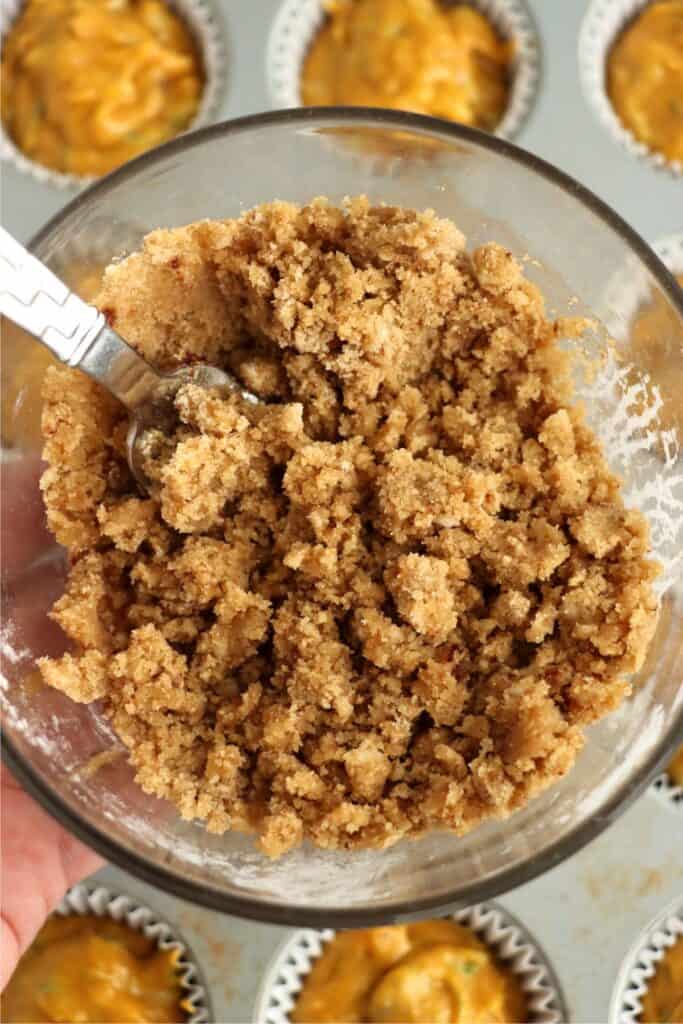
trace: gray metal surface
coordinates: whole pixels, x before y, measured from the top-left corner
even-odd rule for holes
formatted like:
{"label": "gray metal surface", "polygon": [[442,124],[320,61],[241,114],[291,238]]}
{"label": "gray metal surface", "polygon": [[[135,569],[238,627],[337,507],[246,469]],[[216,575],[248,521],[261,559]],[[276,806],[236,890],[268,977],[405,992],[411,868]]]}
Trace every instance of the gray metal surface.
{"label": "gray metal surface", "polygon": [[[577,58],[579,28],[588,4],[587,0],[527,0],[536,22],[541,40],[542,66],[539,90],[532,112],[514,141],[565,170],[605,200],[649,241],[683,228],[683,181],[662,170],[655,170],[625,151],[598,122],[582,94],[579,82]],[[266,86],[265,57],[267,37],[280,0],[216,0],[225,27],[228,55],[228,75],[221,116],[227,118],[266,110],[271,106]],[[74,194],[35,182],[11,166],[3,165],[1,222],[20,240],[26,240]]]}
{"label": "gray metal surface", "polygon": [[[641,799],[606,832],[574,857],[532,882],[496,900],[522,920],[548,956],[561,983],[572,1022],[606,1022],[611,992],[621,963],[639,932],[658,911],[683,891],[683,815],[660,805],[657,797],[650,793]],[[246,1024],[252,1022],[257,992],[272,956],[288,934],[287,929],[241,921],[194,907],[143,884],[115,868],[105,868],[98,876],[106,886],[120,888],[145,901],[179,928],[194,951],[208,979],[217,1020],[222,1024]]]}
{"label": "gray metal surface", "polygon": [[[547,953],[560,977],[573,1021],[606,1021],[610,995],[620,964],[637,934],[666,903],[683,892],[683,812],[667,806],[650,790],[610,829],[573,858],[538,879],[500,898],[500,902],[525,922]],[[515,141],[562,168],[604,199],[650,242],[683,229],[683,182],[632,157],[600,126],[580,91],[577,63],[578,33],[588,0],[529,0],[541,38],[543,63],[539,93],[529,118]],[[255,997],[269,960],[288,932],[284,929],[244,922],[194,907],[158,891],[111,867],[97,876],[108,885],[122,889],[158,909],[182,931],[207,973],[218,1022],[228,1024],[252,1022]],[[264,65],[267,36],[280,0],[218,0],[225,25],[229,60],[228,83],[221,114],[227,118],[269,108]],[[20,239],[27,240],[71,195],[30,180],[12,167],[3,167],[1,222]]]}

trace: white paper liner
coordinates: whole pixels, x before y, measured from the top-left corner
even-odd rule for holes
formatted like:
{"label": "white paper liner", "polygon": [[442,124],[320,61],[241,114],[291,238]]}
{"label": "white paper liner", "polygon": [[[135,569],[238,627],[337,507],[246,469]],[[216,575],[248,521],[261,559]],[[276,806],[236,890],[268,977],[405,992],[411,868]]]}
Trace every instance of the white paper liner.
{"label": "white paper liner", "polygon": [[655,972],[659,963],[667,951],[679,938],[683,937],[683,898],[678,898],[666,907],[643,931],[627,955],[620,969],[613,993],[610,1008],[610,1024],[638,1024],[642,1010],[642,999]]}
{"label": "white paper liner", "polygon": [[[313,39],[325,19],[324,0],[285,0],[278,12],[272,26],[267,45],[266,60],[267,83],[272,102],[277,108],[301,107],[300,79],[303,62]],[[519,131],[531,108],[537,89],[540,66],[540,44],[532,18],[523,0],[467,0],[492,22],[502,37],[516,41],[512,87],[507,109],[494,134],[510,139]]]}
{"label": "white paper liner", "polygon": [[[530,1024],[557,1024],[568,1019],[567,1009],[559,983],[552,968],[535,941],[518,921],[498,904],[489,903],[476,905],[447,916],[454,921],[471,929],[481,941],[491,948],[500,962],[515,974],[526,997]],[[267,972],[255,1007],[254,1018],[256,1024],[289,1024],[291,1012],[306,976],[325,945],[336,935],[333,930],[302,929],[296,932],[280,948]]]}
{"label": "white paper liner", "polygon": [[[191,30],[201,55],[205,78],[204,87],[198,111],[186,132],[207,125],[215,119],[225,86],[226,76],[226,53],[222,33],[210,0],[165,0]],[[86,186],[97,180],[97,176],[82,176],[59,172],[41,165],[27,157],[5,132],[4,126],[0,119],[0,159],[10,162],[22,172],[27,173],[40,182],[62,189],[78,189]],[[24,0],[0,0],[0,37],[5,36],[20,13]]]}
{"label": "white paper liner", "polygon": [[104,887],[93,888],[86,885],[77,885],[68,891],[54,912],[63,916],[80,915],[94,915],[98,917],[109,917],[118,922],[126,923],[131,929],[143,933],[149,940],[154,940],[160,950],[177,950],[179,954],[178,965],[178,974],[182,991],[182,999],[188,1008],[187,1015],[187,1024],[208,1024],[213,1020],[207,988],[199,968],[186,945],[169,923],[161,919],[149,908],[124,895],[116,893]]}
{"label": "white paper liner", "polygon": [[653,168],[666,169],[675,175],[683,175],[683,165],[678,161],[669,161],[664,155],[653,150],[637,139],[622,123],[612,105],[608,96],[605,83],[607,62],[611,47],[628,22],[644,8],[650,0],[593,0],[583,20],[579,36],[579,71],[582,88],[588,103],[599,120],[614,140],[618,142],[633,155],[644,160]]}

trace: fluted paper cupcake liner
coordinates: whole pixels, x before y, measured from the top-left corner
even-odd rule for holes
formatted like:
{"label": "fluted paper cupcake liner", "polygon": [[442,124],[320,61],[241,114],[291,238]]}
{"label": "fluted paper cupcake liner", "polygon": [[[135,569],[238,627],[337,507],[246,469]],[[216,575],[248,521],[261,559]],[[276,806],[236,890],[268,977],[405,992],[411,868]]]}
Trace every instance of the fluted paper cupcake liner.
{"label": "fluted paper cupcake liner", "polygon": [[[559,983],[551,966],[535,941],[520,923],[498,904],[479,904],[448,916],[454,921],[467,927],[493,951],[498,961],[516,976],[524,993],[529,1013],[528,1020],[537,1024],[557,1024],[568,1019],[566,1007]],[[315,961],[336,933],[331,930],[302,929],[296,932],[278,951],[267,973],[255,1008],[254,1019],[257,1024],[289,1024],[291,1012],[304,981]]]}
{"label": "fluted paper cupcake liner", "polygon": [[[324,0],[285,0],[279,10],[273,23],[267,46],[266,65],[267,84],[273,104],[281,108],[301,106],[300,81],[303,63],[311,43],[325,20]],[[540,44],[531,16],[523,0],[471,0],[472,5],[488,18],[503,38],[515,41],[515,50],[512,85],[508,107],[494,134],[510,139],[519,131],[533,104],[538,84],[540,65]]]}
{"label": "fluted paper cupcake liner", "polygon": [[659,964],[667,951],[679,938],[683,938],[683,898],[679,898],[664,909],[643,931],[627,955],[619,972],[613,993],[610,1008],[610,1024],[638,1024],[642,1010],[642,1000],[655,973]]}
{"label": "fluted paper cupcake liner", "polygon": [[[211,123],[216,117],[226,82],[226,55],[222,32],[210,0],[167,0],[169,6],[191,30],[202,58],[205,81],[199,108],[195,117],[186,130],[190,131]],[[42,183],[62,189],[79,189],[95,181],[96,176],[83,176],[55,171],[29,158],[11,139],[0,121],[0,159],[11,163],[20,170]],[[21,10],[24,0],[0,0],[0,38],[8,33]]]}
{"label": "fluted paper cupcake liner", "polygon": [[188,1024],[209,1024],[213,1019],[208,991],[199,967],[184,941],[170,924],[162,919],[151,909],[122,894],[115,893],[104,887],[95,888],[85,885],[78,885],[69,890],[54,912],[63,916],[81,915],[94,915],[98,917],[107,917],[124,924],[155,942],[160,950],[178,952],[177,970],[179,982],[182,990],[181,1000],[186,1013]]}
{"label": "fluted paper cupcake liner", "polygon": [[653,150],[637,139],[629,129],[625,127],[611,104],[606,87],[606,71],[610,50],[625,27],[651,0],[593,0],[584,18],[579,35],[579,71],[583,91],[589,105],[600,122],[614,140],[621,144],[629,153],[645,161],[654,168],[666,169],[675,175],[683,175],[683,165],[678,161],[669,161],[666,156]]}

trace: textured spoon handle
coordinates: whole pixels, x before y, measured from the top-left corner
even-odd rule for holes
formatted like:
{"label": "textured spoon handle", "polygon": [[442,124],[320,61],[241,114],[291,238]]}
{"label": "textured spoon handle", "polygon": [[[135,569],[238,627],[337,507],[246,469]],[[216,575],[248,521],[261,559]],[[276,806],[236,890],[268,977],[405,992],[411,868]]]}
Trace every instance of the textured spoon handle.
{"label": "textured spoon handle", "polygon": [[4,230],[0,227],[0,312],[46,345],[59,361],[72,367],[78,367],[104,386],[132,411],[150,399],[160,382],[159,374],[145,361],[108,325],[104,316],[96,308],[84,302],[38,260]]}
{"label": "textured spoon handle", "polygon": [[71,366],[78,366],[84,353],[106,324],[105,318],[96,308],[85,303],[50,271],[4,230],[0,227],[0,312],[44,343],[61,362]]}

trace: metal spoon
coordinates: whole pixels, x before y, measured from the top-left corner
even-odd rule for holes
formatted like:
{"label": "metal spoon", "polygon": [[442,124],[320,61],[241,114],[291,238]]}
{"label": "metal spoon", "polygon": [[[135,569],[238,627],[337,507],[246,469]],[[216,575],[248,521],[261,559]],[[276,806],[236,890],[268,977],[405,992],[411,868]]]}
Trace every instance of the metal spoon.
{"label": "metal spoon", "polygon": [[161,374],[142,358],[111,328],[101,312],[78,297],[43,264],[0,226],[0,312],[43,343],[60,362],[84,371],[115,396],[130,412],[127,446],[128,463],[135,479],[144,491],[149,492],[153,486],[144,472],[140,441],[146,431],[155,427],[167,434],[177,418],[173,401],[181,384],[190,383],[206,388],[238,391],[245,400],[255,404],[259,401],[253,394],[243,389],[234,377],[212,366],[200,364],[180,368],[171,374]]}

